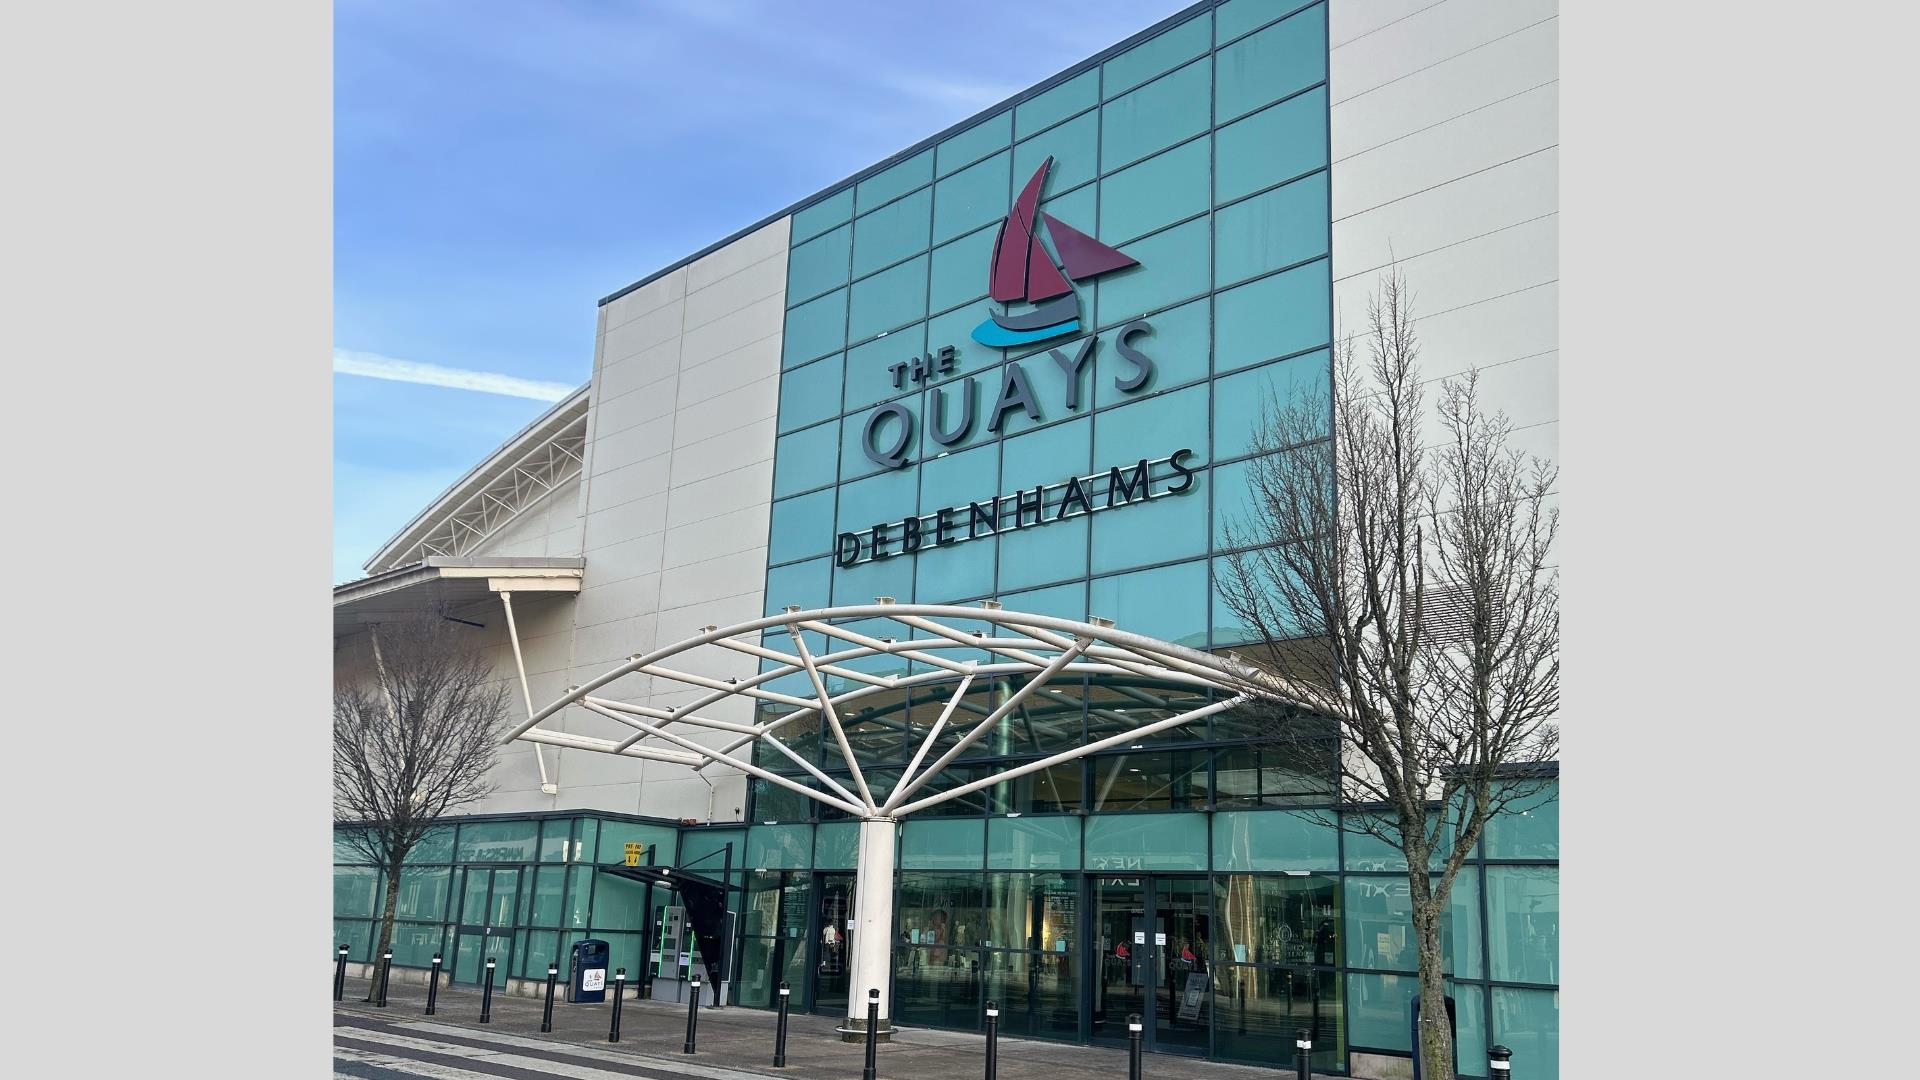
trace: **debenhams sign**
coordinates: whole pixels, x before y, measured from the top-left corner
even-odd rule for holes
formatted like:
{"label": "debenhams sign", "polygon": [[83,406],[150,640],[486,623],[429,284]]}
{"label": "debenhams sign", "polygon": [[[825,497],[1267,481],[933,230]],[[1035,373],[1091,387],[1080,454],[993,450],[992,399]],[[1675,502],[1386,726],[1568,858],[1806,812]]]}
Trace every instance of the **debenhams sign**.
{"label": "debenhams sign", "polygon": [[[1180,447],[1163,456],[1109,464],[1101,471],[952,506],[836,536],[836,562],[844,567],[1048,523],[1187,491],[1194,486],[1193,450]],[[1073,282],[1138,264],[1136,260],[1038,210],[1039,193],[1052,162],[1048,157],[1026,186],[1000,229],[992,259],[990,296],[1003,305],[1023,302],[1020,314],[995,312],[970,335],[983,345],[999,348],[1021,346],[1072,334],[1081,328],[1078,295]],[[928,413],[929,433],[941,447],[964,443],[980,420],[978,379],[967,375],[958,385],[933,385]],[[876,408],[866,419],[861,443],[868,458],[887,469],[906,468],[915,438],[916,416],[904,403],[894,402]],[[986,431],[998,433],[1007,415],[1016,408],[1036,423],[1044,418],[1022,363],[1011,360],[1000,367],[999,389],[985,416]],[[1128,394],[1150,383],[1155,364],[1137,345],[1152,330],[1147,320],[1133,320],[1112,333],[1112,348],[1129,366],[1114,377],[1114,387]],[[888,367],[894,388],[931,383],[955,370],[957,351],[949,345]],[[1056,347],[1045,355],[1066,377],[1065,408],[1079,410],[1081,376],[1101,345],[1101,338],[1089,335],[1071,355]],[[1056,247],[1065,272],[1036,238],[1043,226]]]}

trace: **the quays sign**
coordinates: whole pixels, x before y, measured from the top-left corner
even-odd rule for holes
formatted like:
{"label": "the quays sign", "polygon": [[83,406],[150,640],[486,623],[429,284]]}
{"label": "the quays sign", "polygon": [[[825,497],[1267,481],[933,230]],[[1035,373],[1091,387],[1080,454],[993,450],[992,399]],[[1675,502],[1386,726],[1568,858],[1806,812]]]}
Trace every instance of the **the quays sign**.
{"label": "the quays sign", "polygon": [[[1105,471],[976,501],[958,502],[933,512],[836,536],[836,561],[843,567],[1051,522],[1189,490],[1195,483],[1191,449],[1181,448],[1163,456],[1111,464]],[[998,348],[1026,345],[1077,332],[1081,326],[1078,293],[1072,282],[1139,264],[1134,259],[1038,210],[1040,192],[1052,160],[1048,158],[1026,185],[1000,229],[992,259],[990,296],[1004,306],[1022,301],[1027,310],[995,312],[971,332],[976,342]],[[927,415],[928,433],[940,447],[965,443],[979,424],[996,434],[1014,409],[1037,423],[1045,416],[1021,361],[1009,361],[998,368],[998,390],[982,415],[980,380],[974,376],[931,388]],[[861,443],[867,458],[886,469],[905,469],[917,432],[917,415],[903,402],[878,406],[865,420]],[[1153,329],[1144,319],[1128,322],[1111,333],[1111,347],[1128,366],[1113,376],[1116,389],[1134,394],[1150,383],[1156,367],[1138,345]],[[1103,343],[1099,336],[1088,336],[1071,349],[1050,348],[1041,362],[1053,362],[1066,377],[1065,409],[1081,409],[1081,376]],[[949,345],[888,366],[893,387],[930,383],[954,372],[958,352]],[[1059,253],[1065,272],[1036,238],[1042,222]]]}

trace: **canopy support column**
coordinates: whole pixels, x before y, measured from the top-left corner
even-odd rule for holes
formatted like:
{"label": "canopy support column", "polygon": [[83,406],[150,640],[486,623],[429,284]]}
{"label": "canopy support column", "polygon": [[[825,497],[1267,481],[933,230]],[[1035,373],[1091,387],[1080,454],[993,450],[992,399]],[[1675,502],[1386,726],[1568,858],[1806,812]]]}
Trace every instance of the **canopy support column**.
{"label": "canopy support column", "polygon": [[896,845],[899,825],[895,818],[878,816],[862,819],[859,830],[854,912],[850,946],[850,980],[848,990],[848,1015],[839,1029],[844,1041],[864,1041],[867,1025],[868,990],[880,990],[876,1040],[890,1040],[891,959]]}

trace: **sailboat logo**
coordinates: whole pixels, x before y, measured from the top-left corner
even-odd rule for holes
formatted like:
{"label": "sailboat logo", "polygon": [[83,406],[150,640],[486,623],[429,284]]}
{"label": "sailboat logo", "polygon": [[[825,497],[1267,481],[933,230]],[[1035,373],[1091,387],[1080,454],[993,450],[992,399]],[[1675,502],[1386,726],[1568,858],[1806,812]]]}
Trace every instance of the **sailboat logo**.
{"label": "sailboat logo", "polygon": [[[997,235],[991,266],[990,296],[1005,306],[1021,301],[1032,307],[1019,313],[994,313],[971,332],[974,340],[984,345],[1003,348],[1026,344],[1076,332],[1081,328],[1079,298],[1072,282],[1139,264],[1137,260],[1037,209],[1040,193],[1053,159],[1048,157],[1021,192]],[[1064,273],[1039,239],[1042,223],[1064,265]]]}

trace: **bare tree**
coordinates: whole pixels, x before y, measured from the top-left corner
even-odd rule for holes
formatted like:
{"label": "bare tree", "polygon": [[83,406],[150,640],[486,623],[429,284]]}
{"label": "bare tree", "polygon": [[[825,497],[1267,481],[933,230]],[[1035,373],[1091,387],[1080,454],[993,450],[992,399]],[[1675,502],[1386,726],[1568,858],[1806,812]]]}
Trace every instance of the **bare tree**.
{"label": "bare tree", "polygon": [[506,685],[494,679],[489,664],[469,643],[465,626],[437,612],[371,627],[372,678],[336,682],[334,694],[334,804],[336,820],[360,825],[339,831],[340,838],[385,871],[385,887],[376,957],[391,947],[402,869],[409,855],[441,816],[484,797],[492,790],[487,775],[496,761],[508,700]]}
{"label": "bare tree", "polygon": [[[1312,688],[1339,737],[1341,827],[1377,837],[1405,855],[1420,985],[1423,1076],[1453,1080],[1452,1038],[1444,1007],[1441,924],[1458,870],[1493,816],[1519,800],[1546,799],[1543,765],[1557,757],[1559,689],[1555,482],[1554,467],[1508,446],[1509,421],[1482,407],[1476,373],[1442,380],[1430,429],[1407,282],[1397,269],[1384,276],[1368,307],[1363,344],[1348,333],[1337,345],[1330,393],[1268,404],[1250,468],[1248,520],[1228,528],[1235,553],[1218,587],[1226,604],[1261,640],[1241,657]],[[1278,719],[1263,725],[1260,736],[1277,746],[1327,733],[1328,724]]]}

